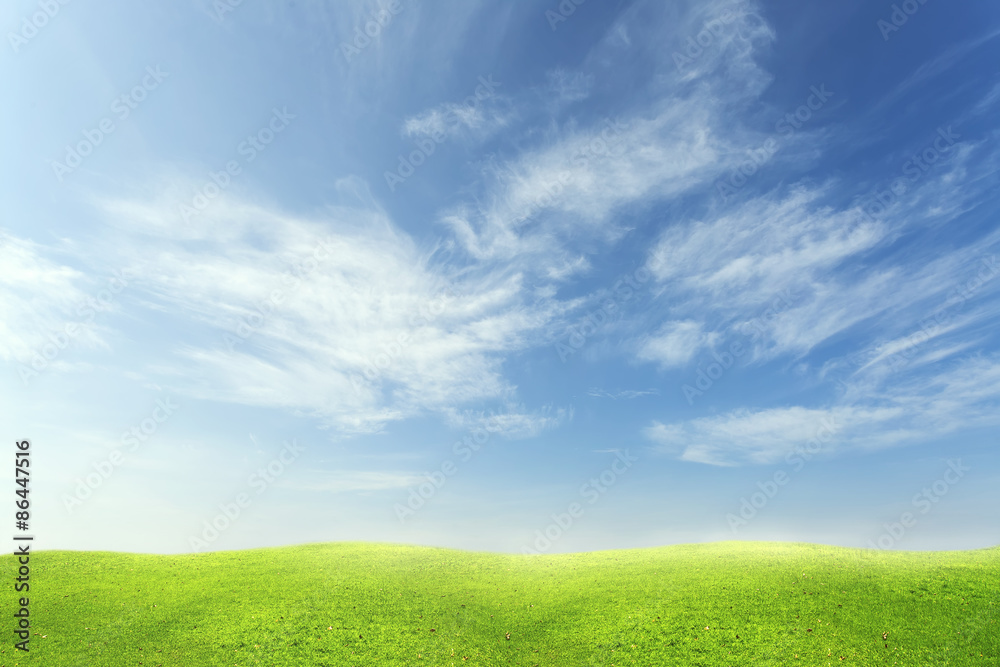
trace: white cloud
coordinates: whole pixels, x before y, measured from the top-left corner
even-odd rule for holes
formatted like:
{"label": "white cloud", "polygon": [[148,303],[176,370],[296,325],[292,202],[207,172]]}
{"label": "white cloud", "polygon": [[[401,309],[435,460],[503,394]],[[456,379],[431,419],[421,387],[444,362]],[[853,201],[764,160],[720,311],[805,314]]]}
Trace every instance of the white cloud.
{"label": "white cloud", "polygon": [[404,120],[404,133],[409,137],[436,136],[451,138],[462,135],[464,131],[471,131],[483,138],[502,128],[505,123],[504,118],[495,112],[488,113],[481,108],[448,103]]}
{"label": "white cloud", "polygon": [[428,137],[435,141],[442,141],[455,138],[468,138],[481,141],[489,137],[509,124],[513,117],[508,98],[497,91],[504,83],[497,81],[491,75],[486,77],[480,76],[474,89],[466,99],[461,102],[449,102],[441,104],[404,120],[403,131],[407,137]]}
{"label": "white cloud", "polygon": [[[800,187],[779,198],[772,195],[756,198],[737,209],[709,220],[673,225],[664,231],[650,255],[649,268],[660,282],[675,281],[681,289],[693,292],[699,300],[710,298],[721,307],[760,305],[768,296],[813,280],[853,255],[871,248],[885,236],[885,225],[864,219],[855,209],[837,212],[817,204],[825,190]],[[751,295],[756,295],[757,302],[748,304]]]}
{"label": "white cloud", "polygon": [[448,423],[454,428],[466,431],[475,431],[484,430],[489,433],[494,433],[509,439],[524,439],[534,437],[545,431],[554,429],[573,418],[573,410],[548,406],[532,412],[525,411],[523,406],[508,404],[502,412],[493,412],[488,414],[482,411],[464,411],[448,410]]}
{"label": "white cloud", "polygon": [[470,255],[479,259],[510,260],[520,255],[522,259],[549,255],[552,263],[565,263],[566,245],[574,245],[574,239],[598,238],[611,241],[623,232],[608,221],[615,207],[646,198],[666,198],[708,181],[720,168],[719,140],[705,123],[703,110],[693,102],[678,101],[651,118],[610,119],[585,130],[573,132],[552,144],[526,154],[495,172],[485,204],[475,208],[457,207],[443,217]]}
{"label": "white cloud", "polygon": [[142,277],[145,298],[183,334],[174,344],[174,357],[150,363],[148,371],[168,378],[179,391],[204,399],[298,410],[318,417],[346,433],[377,432],[391,421],[511,394],[512,389],[499,370],[505,353],[528,346],[557,309],[543,302],[530,306],[523,304],[521,276],[507,271],[470,273],[454,281],[378,210],[333,207],[314,219],[302,219],[223,195],[206,210],[204,224],[190,230],[160,223],[171,218],[168,198],[107,203],[106,210],[127,233],[122,254],[147,244],[150,233],[162,236],[155,250],[144,250],[149,262]]}
{"label": "white cloud", "polygon": [[586,99],[590,94],[595,81],[594,76],[580,71],[572,71],[560,68],[547,72],[547,84],[543,90],[542,94],[549,98],[550,107],[553,111],[570,104]]}
{"label": "white cloud", "polygon": [[628,400],[650,395],[659,395],[659,390],[654,388],[646,390],[626,390],[614,392],[610,392],[597,388],[591,388],[587,393],[588,396],[599,398],[609,398],[616,400],[620,398]]}
{"label": "white cloud", "polygon": [[406,488],[427,481],[425,476],[411,473],[394,471],[335,471],[309,470],[294,479],[282,480],[279,484],[288,488],[304,491],[329,493],[362,492]]}
{"label": "white cloud", "polygon": [[[60,263],[49,256],[54,251],[27,239],[23,239],[0,230],[0,250],[4,258],[0,271],[0,300],[4,305],[4,316],[0,323],[0,359],[17,362],[29,366],[43,353],[43,348],[58,349],[59,354],[70,346],[106,347],[103,325],[98,318],[117,307],[118,295],[127,286],[114,281],[114,271],[108,270],[105,276],[90,276],[84,271]],[[81,362],[73,362],[49,355],[44,357],[46,370],[66,370],[84,368]]]}
{"label": "white cloud", "polygon": [[713,346],[720,336],[714,332],[705,332],[701,324],[691,320],[666,322],[656,334],[643,340],[640,344],[638,359],[655,362],[665,368],[685,365],[701,350]]}
{"label": "white cloud", "polygon": [[[951,165],[909,189],[877,219],[864,212],[867,200],[837,208],[829,203],[843,185],[831,181],[821,186],[795,185],[758,195],[736,208],[707,214],[703,219],[673,223],[663,231],[650,252],[647,264],[657,281],[656,294],[663,310],[669,309],[669,321],[683,317],[701,324],[707,330],[745,332],[754,329],[754,360],[765,360],[781,354],[803,355],[848,332],[861,335],[909,335],[906,327],[931,314],[963,280],[962,276],[998,243],[1000,236],[995,233],[968,246],[943,254],[932,248],[918,251],[927,255],[916,262],[886,251],[902,236],[958,215],[980,196],[981,186],[970,181],[966,165],[973,157],[970,147],[959,144]],[[974,318],[958,322],[938,336],[972,326],[988,314],[980,313]],[[639,359],[656,360],[641,345]],[[955,194],[957,184],[964,183],[960,200]],[[866,270],[857,271],[858,262],[865,262]]]}
{"label": "white cloud", "polygon": [[845,430],[853,430],[890,417],[892,413],[857,411],[848,408],[828,409],[809,409],[796,406],[755,411],[741,409],[716,417],[702,418],[677,424],[654,423],[643,431],[645,436],[657,443],[659,450],[674,455],[681,460],[724,466],[744,464],[771,464],[779,462],[796,447],[805,447],[810,440],[818,437],[822,429],[838,435]]}
{"label": "white cloud", "polygon": [[970,357],[934,374],[916,376],[903,381],[883,383],[876,379],[847,385],[847,392],[839,401],[826,407],[790,406],[757,410],[739,409],[721,415],[671,423],[654,422],[643,430],[643,434],[655,443],[657,450],[683,460],[723,466],[781,463],[791,452],[818,438],[824,455],[841,454],[848,450],[874,449],[911,444],[966,429],[1000,424],[1000,413],[996,408],[1000,395],[1000,358]]}
{"label": "white cloud", "polygon": [[[880,107],[889,106],[899,101],[906,93],[954,68],[973,52],[985,44],[1000,36],[1000,31],[994,31],[987,34],[955,44],[942,53],[921,64],[902,82],[894,87],[879,103]],[[980,113],[982,109],[977,106],[971,111],[972,115]]]}
{"label": "white cloud", "polygon": [[[745,158],[740,152],[752,133],[732,122],[732,109],[753,101],[769,79],[753,59],[775,36],[753,12],[752,3],[743,3],[738,18],[731,24],[732,36],[742,35],[739,50],[728,41],[699,60],[699,73],[717,75],[687,86],[664,44],[680,44],[695,25],[679,22],[674,8],[647,5],[628,12],[608,30],[606,39],[590,53],[580,69],[550,72],[550,111],[588,93],[598,75],[612,77],[614,64],[622,60],[622,37],[644,44],[634,56],[648,63],[653,73],[643,82],[645,103],[636,106],[611,105],[605,118],[582,121],[574,117],[541,129],[533,128],[526,138],[530,148],[500,163],[492,162],[484,168],[485,181],[475,204],[455,204],[441,218],[471,257],[483,261],[517,261],[544,274],[549,266],[564,266],[577,255],[576,248],[596,242],[615,242],[626,230],[614,215],[622,206],[658,202],[704,187]],[[708,8],[720,14],[734,4],[719,1]]]}

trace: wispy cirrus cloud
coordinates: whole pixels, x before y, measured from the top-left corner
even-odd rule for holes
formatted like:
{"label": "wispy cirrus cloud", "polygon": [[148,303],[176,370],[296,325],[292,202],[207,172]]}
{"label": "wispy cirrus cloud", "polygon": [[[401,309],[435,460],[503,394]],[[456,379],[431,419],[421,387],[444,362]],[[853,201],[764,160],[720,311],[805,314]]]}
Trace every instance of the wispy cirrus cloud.
{"label": "wispy cirrus cloud", "polygon": [[0,289],[6,313],[0,325],[0,357],[6,361],[17,360],[24,364],[46,342],[49,334],[61,330],[68,319],[78,317],[75,311],[77,305],[83,302],[87,295],[81,286],[84,281],[84,273],[47,257],[44,249],[34,242],[3,232],[0,236],[0,247],[4,260],[0,273]]}
{"label": "wispy cirrus cloud", "polygon": [[207,400],[280,408],[314,415],[345,433],[375,433],[391,422],[474,402],[509,396],[512,388],[499,369],[505,354],[529,345],[559,307],[553,303],[524,304],[520,275],[507,271],[454,276],[448,267],[432,263],[429,252],[420,248],[378,209],[332,208],[310,218],[298,217],[230,195],[217,200],[197,229],[178,228],[162,222],[170,219],[169,199],[106,201],[103,209],[127,235],[119,251],[126,255],[151,235],[158,236],[159,250],[149,253],[142,290],[148,309],[168,314],[188,332],[175,343],[171,354],[151,361],[146,370],[186,394]]}
{"label": "wispy cirrus cloud", "polygon": [[721,415],[668,424],[656,421],[644,429],[643,435],[655,443],[656,450],[682,460],[722,466],[780,463],[797,449],[801,450],[824,429],[822,449],[825,455],[842,454],[852,451],[876,449],[928,441],[967,428],[1000,425],[995,406],[1000,397],[1000,358],[974,356],[955,362],[933,374],[911,376],[898,385],[856,382],[842,399],[825,407],[808,408],[801,406],[735,410]]}
{"label": "wispy cirrus cloud", "polygon": [[287,488],[308,492],[333,493],[370,492],[406,488],[426,481],[426,477],[414,473],[380,470],[375,471],[353,470],[321,470],[313,469],[303,473],[293,480],[282,480],[278,483]]}
{"label": "wispy cirrus cloud", "polygon": [[691,320],[665,322],[653,335],[643,338],[639,344],[638,359],[645,361],[653,361],[666,368],[686,365],[701,350],[712,347],[720,337],[719,333],[706,331],[701,323]]}
{"label": "wispy cirrus cloud", "polygon": [[481,82],[476,88],[476,94],[472,95],[462,102],[447,102],[405,119],[403,123],[403,133],[409,137],[429,137],[436,141],[459,139],[483,141],[502,129],[511,122],[513,113],[509,100],[494,89],[503,83],[480,77]]}
{"label": "wispy cirrus cloud", "polygon": [[480,410],[449,410],[447,414],[448,423],[454,428],[466,431],[474,431],[481,430],[496,434],[508,439],[523,439],[535,437],[546,431],[558,428],[565,423],[572,420],[574,412],[572,408],[557,408],[551,405],[532,411],[527,411],[523,406],[507,403],[502,409],[488,413]]}
{"label": "wispy cirrus cloud", "polygon": [[614,400],[622,399],[629,400],[646,396],[653,396],[660,395],[660,391],[655,388],[644,390],[624,390],[612,392],[601,389],[595,387],[588,390],[587,395],[596,398],[610,398]]}
{"label": "wispy cirrus cloud", "polygon": [[[586,96],[593,97],[593,78],[607,74],[614,63],[625,57],[645,59],[651,70],[643,83],[645,102],[616,108],[612,102],[605,117],[571,118],[548,128],[542,136],[533,128],[531,146],[500,162],[485,165],[476,203],[455,203],[441,218],[467,253],[479,261],[517,261],[531,267],[566,266],[578,249],[618,240],[628,228],[613,215],[624,206],[646,205],[680,196],[707,185],[745,158],[740,149],[754,133],[731,122],[730,109],[750,103],[767,84],[768,77],[754,60],[775,36],[750,3],[741,3],[742,11],[732,24],[733,33],[742,35],[739,48],[727,42],[718,52],[699,60],[699,85],[684,85],[689,76],[678,72],[664,44],[681,43],[696,22],[688,13],[680,13],[685,22],[679,24],[677,11],[646,4],[624,13],[578,70],[556,69],[550,74],[545,97],[563,100],[549,111]],[[629,34],[659,33],[656,42],[638,39],[637,54],[623,54],[620,36],[623,30]],[[537,102],[525,98],[523,116],[530,117]],[[728,85],[734,71],[740,72],[741,88]],[[720,2],[711,5],[720,12],[732,3]]]}

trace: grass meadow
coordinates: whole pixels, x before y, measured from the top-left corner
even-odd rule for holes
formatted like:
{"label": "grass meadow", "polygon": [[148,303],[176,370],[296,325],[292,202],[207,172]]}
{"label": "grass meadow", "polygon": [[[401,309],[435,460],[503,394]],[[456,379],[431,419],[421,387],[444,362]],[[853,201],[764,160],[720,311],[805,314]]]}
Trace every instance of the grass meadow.
{"label": "grass meadow", "polygon": [[[725,542],[573,554],[526,556],[371,543],[338,543],[174,556],[139,555],[104,552],[41,551],[32,555],[30,604],[32,628],[31,652],[15,651],[10,631],[0,654],[0,664],[56,667],[193,666],[410,666],[414,665],[543,666],[696,666],[881,665],[920,666],[1000,665],[1000,635],[996,620],[1000,548],[946,552],[889,552],[793,543]],[[15,556],[4,556],[5,571],[13,578]],[[5,608],[15,610],[15,595],[9,585]]]}

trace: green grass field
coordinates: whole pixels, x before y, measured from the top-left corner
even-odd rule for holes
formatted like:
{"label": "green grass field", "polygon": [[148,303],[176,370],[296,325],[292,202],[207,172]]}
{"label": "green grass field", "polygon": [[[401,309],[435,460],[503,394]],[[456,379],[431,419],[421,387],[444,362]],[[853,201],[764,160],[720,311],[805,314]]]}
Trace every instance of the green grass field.
{"label": "green grass field", "polygon": [[[996,621],[1000,548],[960,552],[881,552],[804,544],[728,542],[647,549],[541,556],[506,555],[382,544],[342,543],[178,556],[133,555],[103,552],[42,551],[32,555],[30,606],[32,633],[30,654],[13,649],[15,594],[9,585],[4,600],[8,625],[0,665],[91,666],[284,666],[523,665],[528,666],[641,665],[645,666],[888,665],[1000,665],[1000,633]],[[4,573],[13,581],[14,556],[5,556]]]}

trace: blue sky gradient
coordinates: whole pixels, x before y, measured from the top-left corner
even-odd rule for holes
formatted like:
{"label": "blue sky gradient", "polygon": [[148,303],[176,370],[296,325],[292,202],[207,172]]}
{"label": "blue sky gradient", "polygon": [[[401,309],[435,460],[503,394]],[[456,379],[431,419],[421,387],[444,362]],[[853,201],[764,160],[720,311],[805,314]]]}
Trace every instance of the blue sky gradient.
{"label": "blue sky gradient", "polygon": [[0,70],[11,94],[0,108],[4,152],[0,230],[4,438],[32,440],[33,527],[39,547],[172,553],[337,540],[374,540],[512,552],[560,552],[734,539],[776,539],[895,549],[961,549],[998,544],[1000,385],[1000,229],[998,219],[1000,8],[993,2],[595,2],[185,2],[167,6],[17,1],[0,11],[6,39]]}

